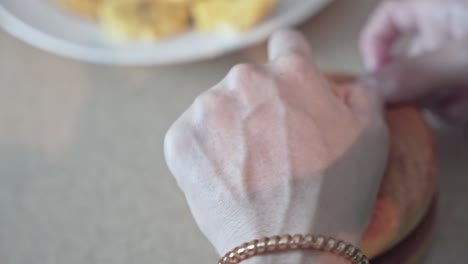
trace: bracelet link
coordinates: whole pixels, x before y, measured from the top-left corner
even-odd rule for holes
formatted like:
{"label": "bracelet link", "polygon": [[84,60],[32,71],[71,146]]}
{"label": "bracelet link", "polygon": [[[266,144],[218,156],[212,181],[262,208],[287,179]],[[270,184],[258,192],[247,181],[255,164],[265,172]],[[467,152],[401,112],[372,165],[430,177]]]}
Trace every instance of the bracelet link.
{"label": "bracelet link", "polygon": [[278,236],[266,237],[243,244],[229,252],[219,260],[218,264],[236,264],[254,256],[281,251],[304,249],[304,250],[311,249],[326,252],[342,256],[354,264],[370,264],[370,263],[366,256],[357,248],[345,242],[336,240],[335,238],[330,237],[326,238],[322,235],[314,236],[309,234],[304,236],[300,234],[293,235],[285,234],[286,235]]}

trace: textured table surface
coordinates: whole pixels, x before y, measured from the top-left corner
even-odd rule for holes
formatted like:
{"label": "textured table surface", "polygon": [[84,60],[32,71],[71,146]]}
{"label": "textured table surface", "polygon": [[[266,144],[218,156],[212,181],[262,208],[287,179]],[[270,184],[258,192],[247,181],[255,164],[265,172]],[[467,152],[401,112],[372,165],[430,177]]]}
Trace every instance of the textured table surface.
{"label": "textured table surface", "polygon": [[[162,151],[163,135],[170,124],[191,102],[195,96],[216,82],[236,63],[262,60],[264,49],[262,45],[214,60],[181,66],[125,68],[90,65],[57,57],[31,48],[0,31],[0,263],[5,264],[86,264],[214,263],[216,257],[209,244],[197,229],[183,197],[165,166]],[[435,264],[455,262],[468,258],[465,245],[468,241],[468,142],[454,131],[436,128],[440,159],[440,210],[434,242],[426,263]],[[342,0],[334,3],[321,14],[302,26],[314,48],[316,61],[324,69],[357,72],[362,71],[356,44],[358,32],[375,3],[373,0]]]}

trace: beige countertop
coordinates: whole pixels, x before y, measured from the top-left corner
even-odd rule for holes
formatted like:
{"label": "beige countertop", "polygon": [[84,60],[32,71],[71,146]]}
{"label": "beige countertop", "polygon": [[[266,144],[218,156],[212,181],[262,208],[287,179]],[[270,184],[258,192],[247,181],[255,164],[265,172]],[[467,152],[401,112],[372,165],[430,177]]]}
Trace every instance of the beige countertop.
{"label": "beige countertop", "polygon": [[[184,199],[165,165],[162,150],[163,135],[170,124],[191,102],[195,96],[216,82],[236,63],[262,60],[264,48],[260,46],[206,62],[178,66],[125,68],[90,65],[50,55],[26,45],[0,31],[0,263],[5,264],[86,264],[215,263],[216,257],[211,247],[198,230],[189,212]],[[468,142],[455,132],[439,127],[437,135],[439,145],[441,186],[440,212],[434,242],[426,264],[464,263],[468,256],[465,245],[468,241]],[[314,47],[316,61],[323,69],[360,72],[361,66],[357,49],[358,33],[375,0],[341,0],[334,3],[321,14],[302,27]]]}

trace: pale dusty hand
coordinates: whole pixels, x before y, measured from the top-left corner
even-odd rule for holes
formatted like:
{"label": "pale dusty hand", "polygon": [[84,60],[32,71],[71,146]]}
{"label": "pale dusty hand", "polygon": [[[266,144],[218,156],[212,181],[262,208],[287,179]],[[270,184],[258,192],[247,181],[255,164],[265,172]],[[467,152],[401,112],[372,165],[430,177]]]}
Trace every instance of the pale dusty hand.
{"label": "pale dusty hand", "polygon": [[402,37],[412,35],[413,39],[407,54],[411,56],[418,55],[440,48],[452,41],[467,37],[468,35],[468,0],[386,0],[379,6],[371,17],[362,33],[361,40],[361,51],[367,66],[370,70],[375,70],[393,60],[393,56],[392,51],[395,45]]}
{"label": "pale dusty hand", "polygon": [[[165,138],[165,153],[168,165],[185,195],[193,215],[201,230],[221,254],[244,242],[260,237],[288,233],[318,233],[343,239],[358,245],[369,220],[386,164],[388,151],[388,137],[387,128],[383,119],[381,103],[376,95],[358,86],[342,87],[346,92],[346,102],[335,96],[329,84],[309,61],[311,56],[308,44],[299,33],[291,31],[283,31],[274,35],[269,46],[270,63],[263,65],[236,65],[222,81],[198,97],[190,108],[172,125]],[[261,258],[261,263],[301,263],[317,256],[309,256],[289,254],[287,261],[277,256]],[[347,263],[336,260],[327,263]]]}
{"label": "pale dusty hand", "polygon": [[[361,38],[361,49],[364,59],[372,72],[363,79],[365,86],[373,87],[389,103],[399,103],[403,102],[416,103],[431,110],[443,119],[463,128],[468,136],[468,0],[389,0],[382,3],[374,13],[363,32]],[[392,49],[396,42],[402,37],[409,34],[414,34],[414,38],[407,55],[393,58]]]}

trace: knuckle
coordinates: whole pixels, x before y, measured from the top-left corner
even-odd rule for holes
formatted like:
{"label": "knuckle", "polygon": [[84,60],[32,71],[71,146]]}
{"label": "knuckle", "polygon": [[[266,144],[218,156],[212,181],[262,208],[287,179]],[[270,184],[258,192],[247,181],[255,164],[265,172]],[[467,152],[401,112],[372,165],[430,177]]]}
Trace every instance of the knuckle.
{"label": "knuckle", "polygon": [[229,73],[227,79],[227,88],[234,92],[233,94],[242,98],[249,98],[258,96],[260,90],[263,90],[262,84],[265,84],[266,81],[270,79],[266,70],[260,66],[256,65],[248,64],[240,64],[233,67]]}
{"label": "knuckle", "polygon": [[196,97],[194,101],[194,106],[196,107],[200,107],[204,109],[208,108],[212,108],[218,105],[219,103],[219,96],[210,91],[208,91]]}
{"label": "knuckle", "polygon": [[223,110],[230,102],[229,98],[220,91],[215,92],[213,91],[208,91],[198,96],[195,100],[192,109],[192,123],[197,124],[204,123],[208,120],[216,118],[216,116],[223,112]]}
{"label": "knuckle", "polygon": [[277,63],[283,67],[292,71],[302,71],[306,69],[310,66],[310,62],[303,56],[297,53],[290,53],[279,58]]}
{"label": "knuckle", "polygon": [[242,82],[242,83],[252,79],[260,75],[260,70],[258,66],[251,64],[238,64],[231,69],[227,77],[237,83],[238,82]]}
{"label": "knuckle", "polygon": [[187,131],[187,128],[184,122],[180,119],[174,123],[168,130],[164,138],[164,152],[166,159],[169,163],[176,157],[180,157],[180,154],[183,153],[183,149],[188,139],[184,131]]}

